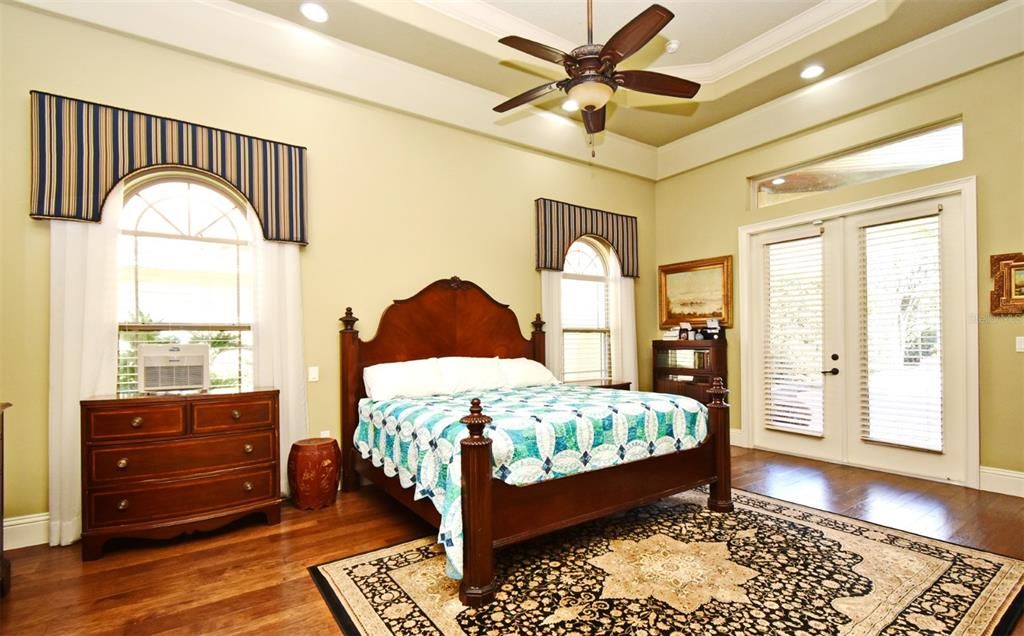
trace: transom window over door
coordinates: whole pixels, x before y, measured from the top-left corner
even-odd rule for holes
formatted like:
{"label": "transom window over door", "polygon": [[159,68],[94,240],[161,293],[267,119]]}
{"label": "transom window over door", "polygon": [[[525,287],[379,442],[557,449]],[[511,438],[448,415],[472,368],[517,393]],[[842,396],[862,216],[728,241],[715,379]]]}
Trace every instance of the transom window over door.
{"label": "transom window over door", "polygon": [[561,308],[563,354],[563,379],[568,382],[579,381],[610,380],[612,375],[611,334],[609,316],[609,255],[603,245],[592,239],[582,238],[572,244],[566,255],[562,277]]}
{"label": "transom window over door", "polygon": [[136,364],[138,344],[208,344],[210,348],[210,388],[253,388],[252,349],[253,281],[250,231],[242,203],[226,189],[202,179],[178,175],[162,177],[153,174],[127,185],[118,247],[119,283],[118,319],[119,337],[117,391],[132,392],[139,390]]}

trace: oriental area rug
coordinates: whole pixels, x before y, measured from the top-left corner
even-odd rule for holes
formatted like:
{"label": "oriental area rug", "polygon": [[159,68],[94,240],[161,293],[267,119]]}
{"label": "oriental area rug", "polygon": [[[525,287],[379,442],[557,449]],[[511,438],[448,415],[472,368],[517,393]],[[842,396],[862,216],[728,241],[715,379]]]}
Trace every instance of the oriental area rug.
{"label": "oriental area rug", "polygon": [[647,506],[501,550],[495,559],[499,586],[494,603],[477,610],[465,608],[458,600],[457,582],[446,577],[444,553],[431,537],[309,568],[344,633],[355,635],[494,635],[687,635],[822,634],[853,635],[1010,634],[1024,607],[1024,562],[922,537],[734,489],[735,513],[708,512],[703,494],[694,490]]}

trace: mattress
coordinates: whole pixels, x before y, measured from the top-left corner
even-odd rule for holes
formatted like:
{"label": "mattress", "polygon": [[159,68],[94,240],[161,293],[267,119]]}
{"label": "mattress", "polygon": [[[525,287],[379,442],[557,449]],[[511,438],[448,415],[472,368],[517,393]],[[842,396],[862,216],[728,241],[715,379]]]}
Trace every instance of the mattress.
{"label": "mattress", "polygon": [[446,549],[449,577],[461,579],[462,570],[461,455],[459,441],[469,433],[459,420],[467,415],[471,398],[480,398],[484,413],[494,420],[484,431],[492,441],[493,477],[514,486],[522,486],[697,447],[708,435],[708,414],[705,405],[680,395],[613,390],[573,385],[559,384],[374,401],[364,397],[359,404],[359,421],[353,440],[360,455],[414,492],[414,499],[429,498],[441,516],[438,540]]}

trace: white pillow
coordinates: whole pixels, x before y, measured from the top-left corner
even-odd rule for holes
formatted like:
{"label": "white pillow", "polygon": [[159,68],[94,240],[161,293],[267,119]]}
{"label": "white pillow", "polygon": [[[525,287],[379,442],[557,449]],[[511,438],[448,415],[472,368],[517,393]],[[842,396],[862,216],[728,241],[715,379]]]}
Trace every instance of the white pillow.
{"label": "white pillow", "polygon": [[398,397],[416,397],[439,394],[448,392],[443,384],[437,357],[403,362],[376,364],[364,369],[363,376],[367,397],[374,400],[386,400]]}
{"label": "white pillow", "polygon": [[505,386],[511,388],[539,385],[559,384],[558,380],[547,367],[533,360],[525,358],[518,358],[514,359],[500,359],[501,370],[505,380]]}
{"label": "white pillow", "polygon": [[479,390],[488,390],[500,388],[505,385],[505,378],[501,371],[498,358],[464,357],[445,357],[438,360],[442,384],[446,387],[446,392],[451,393]]}

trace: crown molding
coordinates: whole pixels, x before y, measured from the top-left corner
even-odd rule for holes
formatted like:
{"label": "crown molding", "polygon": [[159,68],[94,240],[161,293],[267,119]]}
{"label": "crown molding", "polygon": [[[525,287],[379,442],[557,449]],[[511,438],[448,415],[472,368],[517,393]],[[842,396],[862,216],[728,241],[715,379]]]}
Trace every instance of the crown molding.
{"label": "crown molding", "polygon": [[869,60],[844,72],[806,87],[658,148],[657,181],[666,178],[877,105],[1024,52],[1024,0],[1008,0],[998,5]]}
{"label": "crown molding", "polygon": [[[139,2],[131,0],[109,0],[102,2],[81,2],[73,0],[17,0],[17,4],[101,27],[296,83],[441,123],[564,158],[651,179],[656,175],[656,147],[606,131],[597,138],[597,156],[593,159],[582,124],[565,116],[533,107],[502,115],[493,112],[490,108],[508,97],[325,35],[283,19],[227,0],[179,0],[175,2]],[[230,122],[207,122],[212,125],[226,125]]]}
{"label": "crown molding", "polygon": [[883,17],[891,13],[891,7],[885,7],[882,0],[825,0],[818,4],[707,63],[658,67],[658,71],[707,84],[718,82],[746,67],[789,47],[823,29],[870,8],[885,8],[879,15]]}
{"label": "crown molding", "polygon": [[[687,78],[706,85],[715,83],[742,69],[798,42],[821,30],[869,8],[882,8],[878,15],[890,14],[893,0],[825,0],[709,62],[683,65],[651,66],[652,70]],[[514,34],[566,51],[576,48],[581,43],[568,40],[517,17],[484,0],[462,0],[455,2],[440,0],[415,0],[418,4],[498,38]]]}

